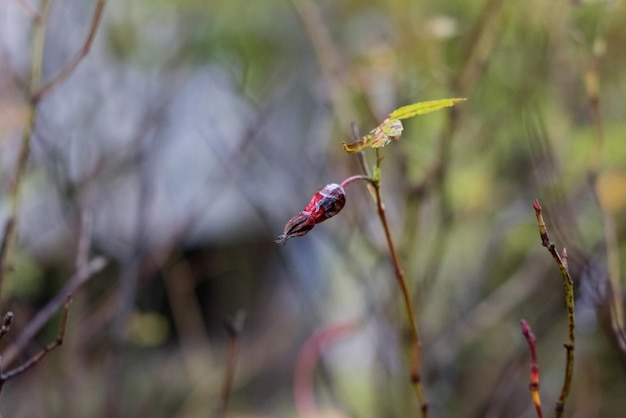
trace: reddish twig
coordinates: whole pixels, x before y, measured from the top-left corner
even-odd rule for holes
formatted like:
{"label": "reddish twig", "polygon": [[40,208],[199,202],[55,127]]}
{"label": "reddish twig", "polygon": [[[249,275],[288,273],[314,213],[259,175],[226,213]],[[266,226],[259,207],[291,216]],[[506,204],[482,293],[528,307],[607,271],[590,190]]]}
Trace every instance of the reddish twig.
{"label": "reddish twig", "polygon": [[348,185],[356,181],[361,180],[367,181],[370,185],[375,185],[376,181],[368,176],[364,175],[354,175],[344,180],[340,183],[341,187],[345,188]]}
{"label": "reddish twig", "polygon": [[317,416],[317,406],[315,400],[313,386],[313,377],[316,364],[321,353],[327,345],[355,330],[358,325],[355,321],[346,323],[330,325],[317,330],[306,340],[298,355],[294,379],[294,396],[299,418],[312,418]]}
{"label": "reddish twig", "polygon": [[106,2],[106,0],[98,0],[93,16],[87,37],[84,42],[82,47],[78,53],[53,79],[33,93],[31,99],[33,103],[37,103],[46,95],[65,81],[74,71],[78,65],[89,52],[101,20]]}
{"label": "reddish twig", "polygon": [[68,318],[71,301],[71,295],[66,295],[66,301],[63,310],[57,338],[32,357],[25,362],[5,373],[4,372],[0,374],[0,391],[1,391],[5,383],[9,380],[29,370],[37,364],[50,352],[63,344],[66,331],[67,320]]}
{"label": "reddish twig", "polygon": [[548,249],[560,270],[563,281],[565,291],[568,321],[568,342],[564,344],[566,351],[566,364],[563,384],[560,395],[555,408],[557,418],[562,417],[566,400],[570,390],[573,374],[574,355],[575,333],[575,315],[574,298],[573,281],[569,273],[567,266],[567,252],[564,250],[565,259],[565,263],[556,249],[555,245],[550,239],[546,225],[542,215],[542,208],[538,200],[535,200],[533,205],[537,218],[542,245]]}
{"label": "reddish twig", "polygon": [[525,320],[521,320],[521,324],[522,332],[528,344],[531,357],[531,369],[530,384],[529,386],[535,406],[538,418],[543,418],[539,392],[539,370],[536,351],[536,340],[534,335],[528,324]]}

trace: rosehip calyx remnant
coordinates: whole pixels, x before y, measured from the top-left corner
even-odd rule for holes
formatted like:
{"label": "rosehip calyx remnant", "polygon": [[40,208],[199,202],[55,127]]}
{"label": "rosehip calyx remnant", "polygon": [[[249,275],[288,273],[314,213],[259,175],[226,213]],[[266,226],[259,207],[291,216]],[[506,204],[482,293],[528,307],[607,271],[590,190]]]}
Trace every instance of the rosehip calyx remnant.
{"label": "rosehip calyx remnant", "polygon": [[285,226],[284,233],[278,237],[275,241],[278,245],[282,245],[290,238],[305,235],[317,224],[322,222],[336,215],[345,206],[346,200],[344,188],[338,184],[332,183],[327,185],[313,195],[310,201],[301,212],[290,219]]}

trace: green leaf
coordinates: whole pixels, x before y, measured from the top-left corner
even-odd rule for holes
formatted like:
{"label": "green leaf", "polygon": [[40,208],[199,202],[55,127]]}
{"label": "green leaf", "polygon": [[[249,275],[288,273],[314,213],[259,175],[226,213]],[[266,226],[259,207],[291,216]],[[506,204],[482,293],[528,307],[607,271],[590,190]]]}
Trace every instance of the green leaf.
{"label": "green leaf", "polygon": [[414,116],[428,113],[434,111],[453,106],[457,103],[468,100],[465,98],[452,98],[450,99],[442,99],[430,101],[420,102],[398,108],[389,115],[389,118],[394,119],[406,119]]}

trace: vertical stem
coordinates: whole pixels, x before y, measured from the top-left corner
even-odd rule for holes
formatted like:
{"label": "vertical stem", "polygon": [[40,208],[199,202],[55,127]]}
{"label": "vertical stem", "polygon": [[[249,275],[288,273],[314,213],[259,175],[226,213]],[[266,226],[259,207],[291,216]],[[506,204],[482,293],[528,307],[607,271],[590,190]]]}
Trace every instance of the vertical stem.
{"label": "vertical stem", "polygon": [[17,240],[17,216],[19,208],[23,178],[29,160],[31,140],[37,117],[37,102],[32,100],[32,95],[39,87],[41,79],[43,57],[45,38],[46,21],[51,0],[42,0],[40,12],[33,22],[33,29],[31,55],[31,70],[29,88],[29,100],[23,132],[21,137],[19,154],[9,193],[10,205],[10,211],[8,220],[6,224],[0,254],[0,292],[4,276],[9,269],[7,261]]}
{"label": "vertical stem", "polygon": [[[533,205],[538,223],[539,231],[542,244],[550,253],[555,261],[560,271],[562,278],[565,292],[568,321],[568,342],[563,345],[566,350],[566,360],[565,373],[562,387],[559,398],[555,407],[556,417],[559,418],[563,416],[565,403],[569,393],[573,376],[574,353],[575,341],[575,315],[574,296],[573,281],[566,266],[567,262],[567,256],[565,263],[557,251],[554,243],[550,239],[546,224],[542,215],[542,208],[538,200],[535,200]],[[563,254],[567,255],[565,248]]]}
{"label": "vertical stem", "polygon": [[[428,418],[428,402],[426,399],[422,382],[420,359],[421,355],[419,334],[414,314],[414,310],[407,286],[403,271],[391,236],[385,211],[380,192],[380,182],[377,178],[374,187],[378,215],[382,225],[394,268],[394,273],[402,294],[407,316],[408,316],[413,342],[413,349],[411,361],[411,381],[419,402],[423,418]],[[381,160],[378,149],[376,149],[377,157],[376,168],[375,172],[379,174]]]}

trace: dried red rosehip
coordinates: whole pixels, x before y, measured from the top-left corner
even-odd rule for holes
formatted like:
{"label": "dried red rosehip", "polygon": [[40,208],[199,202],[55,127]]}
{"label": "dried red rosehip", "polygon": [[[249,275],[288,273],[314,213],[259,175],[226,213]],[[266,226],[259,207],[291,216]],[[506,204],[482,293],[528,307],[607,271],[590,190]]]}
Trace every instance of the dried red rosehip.
{"label": "dried red rosehip", "polygon": [[290,238],[298,236],[302,236],[309,232],[315,225],[337,214],[344,206],[346,201],[345,192],[342,186],[337,184],[332,183],[327,185],[323,188],[314,194],[310,201],[306,206],[304,210],[289,220],[284,229],[284,234],[278,236],[275,242],[281,246]]}

